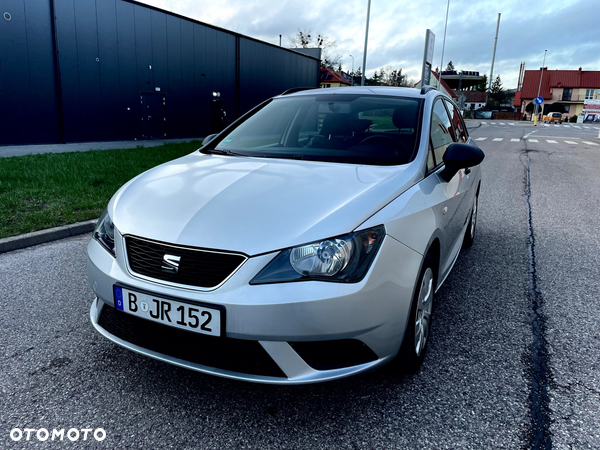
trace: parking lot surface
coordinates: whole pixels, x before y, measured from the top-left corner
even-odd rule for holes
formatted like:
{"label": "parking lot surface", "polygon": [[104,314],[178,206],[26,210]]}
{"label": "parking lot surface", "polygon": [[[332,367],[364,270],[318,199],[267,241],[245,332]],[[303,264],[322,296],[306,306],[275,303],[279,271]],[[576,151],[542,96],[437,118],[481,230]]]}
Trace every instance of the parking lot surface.
{"label": "parking lot surface", "polygon": [[[579,129],[483,124],[471,132],[485,154],[477,236],[473,247],[461,254],[451,275],[437,294],[429,353],[419,374],[408,378],[392,365],[362,376],[326,384],[282,387],[244,383],[201,374],[152,360],[114,345],[95,332],[89,321],[89,307],[94,297],[85,277],[87,235],[0,255],[0,404],[0,448],[53,448],[230,449],[250,448],[325,449],[501,449],[535,448],[550,442],[551,448],[572,449],[600,448],[600,345],[598,292],[600,241],[597,233],[600,207],[600,147],[580,142],[600,142]],[[107,439],[72,442],[11,441],[11,429],[104,428]],[[536,134],[548,136],[555,144],[528,139]]]}

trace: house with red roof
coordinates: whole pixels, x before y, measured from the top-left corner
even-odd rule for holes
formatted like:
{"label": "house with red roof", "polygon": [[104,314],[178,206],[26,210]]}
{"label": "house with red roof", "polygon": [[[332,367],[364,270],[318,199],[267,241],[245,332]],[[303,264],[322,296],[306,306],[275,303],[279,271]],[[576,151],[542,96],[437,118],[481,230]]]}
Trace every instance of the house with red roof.
{"label": "house with red roof", "polygon": [[485,107],[487,103],[488,97],[488,92],[470,91],[465,91],[460,94],[464,96],[464,101],[465,109],[470,110],[476,110]]}
{"label": "house with red roof", "polygon": [[321,67],[320,71],[319,86],[321,88],[346,87],[351,85],[351,81],[347,78],[338,73],[333,70],[326,67]]}
{"label": "house with red roof", "polygon": [[[458,97],[454,90],[450,88],[448,84],[444,81],[443,77],[440,84],[439,82],[439,76],[436,72],[432,71],[431,76],[435,77],[435,81],[431,79],[431,85],[435,87],[439,90],[445,93],[449,96],[458,101]],[[421,88],[421,80],[413,86],[416,88]]]}
{"label": "house with red roof", "polygon": [[525,70],[522,85],[515,95],[514,105],[520,108],[521,113],[525,113],[527,106],[537,97],[541,78],[540,96],[544,98],[543,108],[543,114],[547,113],[550,106],[555,103],[561,106],[566,117],[582,114],[586,103],[597,103],[592,100],[600,100],[600,71],[583,71],[581,67],[577,70],[549,70],[545,68],[538,70]]}

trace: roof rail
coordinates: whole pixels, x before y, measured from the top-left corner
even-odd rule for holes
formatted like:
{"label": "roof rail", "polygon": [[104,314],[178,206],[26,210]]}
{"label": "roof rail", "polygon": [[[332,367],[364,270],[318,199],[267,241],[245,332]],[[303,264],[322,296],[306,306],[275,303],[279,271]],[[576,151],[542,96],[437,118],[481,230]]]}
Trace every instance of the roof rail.
{"label": "roof rail", "polygon": [[316,89],[315,87],[296,87],[287,90],[282,93],[281,95],[285,95],[290,94],[301,91],[307,90]]}
{"label": "roof rail", "polygon": [[430,91],[432,90],[436,90],[437,89],[433,86],[428,85],[424,85],[421,89],[420,93],[421,95],[425,94]]}

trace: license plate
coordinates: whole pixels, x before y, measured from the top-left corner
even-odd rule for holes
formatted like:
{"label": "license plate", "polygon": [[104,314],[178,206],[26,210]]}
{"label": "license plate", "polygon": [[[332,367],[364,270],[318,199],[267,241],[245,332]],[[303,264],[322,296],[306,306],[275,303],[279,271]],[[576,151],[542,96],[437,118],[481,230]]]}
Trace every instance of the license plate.
{"label": "license plate", "polygon": [[214,336],[221,336],[221,310],[200,306],[154,296],[150,294],[134,291],[114,285],[114,297],[116,309],[142,318],[174,327],[198,333]]}

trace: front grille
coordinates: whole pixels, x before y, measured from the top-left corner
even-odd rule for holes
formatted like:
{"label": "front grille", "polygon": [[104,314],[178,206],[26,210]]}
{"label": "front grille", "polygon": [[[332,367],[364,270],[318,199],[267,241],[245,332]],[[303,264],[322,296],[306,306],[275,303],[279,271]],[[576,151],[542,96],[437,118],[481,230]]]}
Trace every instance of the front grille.
{"label": "front grille", "polygon": [[119,311],[109,305],[104,305],[98,323],[104,329],[114,336],[137,346],[179,359],[215,368],[246,374],[285,378],[285,375],[260,344],[256,341],[219,337],[213,337],[171,327],[144,319]]}
{"label": "front grille", "polygon": [[[219,285],[231,275],[246,259],[245,255],[218,252],[187,247],[178,247],[129,236],[125,240],[129,266],[134,273],[155,279],[185,285],[207,288],[213,288]],[[180,257],[177,273],[166,273],[162,268],[164,263],[163,259],[165,255],[172,255]]]}
{"label": "front grille", "polygon": [[297,342],[288,342],[292,347],[306,363],[314,369],[319,370],[327,370],[343,368],[353,366],[370,362],[378,359],[377,355],[365,344],[361,341],[354,339],[343,339],[341,340],[319,341]]}

